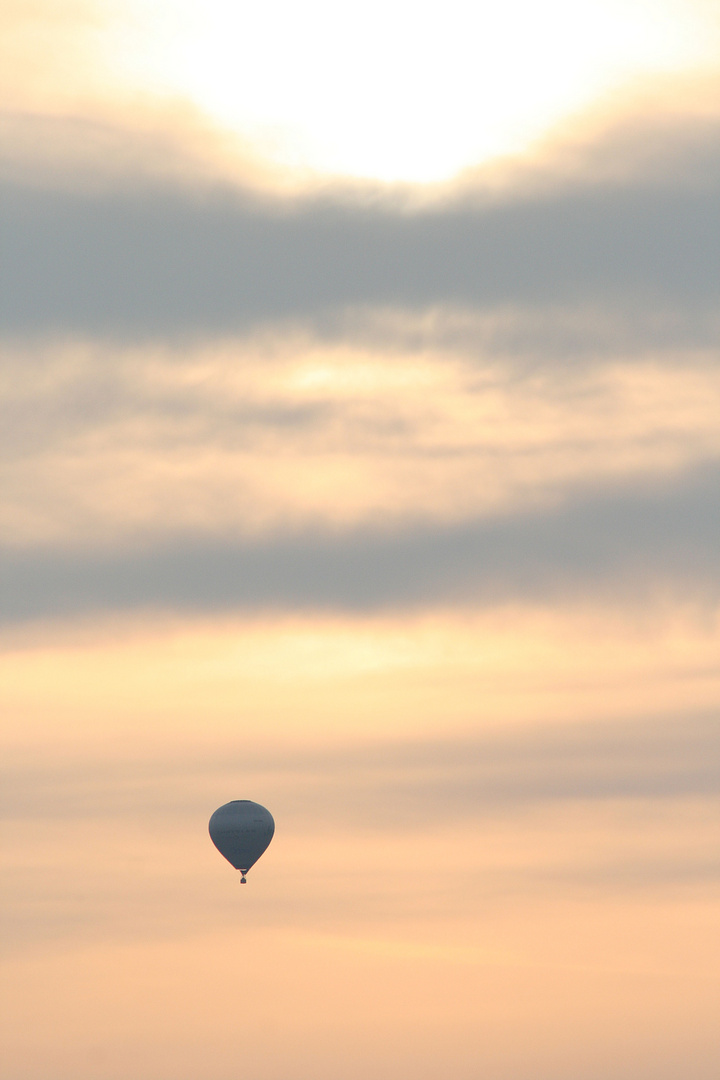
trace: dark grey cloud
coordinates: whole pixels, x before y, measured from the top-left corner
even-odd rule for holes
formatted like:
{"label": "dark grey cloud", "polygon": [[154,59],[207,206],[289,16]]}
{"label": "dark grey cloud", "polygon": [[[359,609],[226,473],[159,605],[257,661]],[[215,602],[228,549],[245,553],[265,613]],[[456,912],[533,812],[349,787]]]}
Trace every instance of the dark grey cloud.
{"label": "dark grey cloud", "polygon": [[[563,181],[493,199],[463,193],[423,209],[412,210],[398,198],[335,190],[278,203],[225,187],[205,185],[194,190],[170,180],[95,191],[54,190],[6,180],[1,191],[3,250],[0,320],[6,334],[30,334],[55,332],[142,337],[229,333],[276,320],[301,319],[331,320],[342,311],[377,305],[414,311],[445,305],[482,311],[512,307],[535,309],[592,306],[620,311],[623,318],[650,318],[655,311],[673,312],[692,337],[692,325],[715,309],[720,281],[720,167],[701,158],[705,172],[688,176],[634,173],[622,179]],[[694,161],[691,148],[681,144],[681,152]]]}
{"label": "dark grey cloud", "polygon": [[670,591],[712,605],[720,596],[720,527],[719,474],[716,465],[676,479],[675,483],[571,497],[560,507],[442,526],[415,524],[390,532],[367,528],[333,533],[318,531],[233,541],[179,539],[147,549],[107,553],[42,550],[5,550],[1,562],[2,618],[5,624],[35,618],[110,610],[157,609],[191,612],[285,610],[346,610],[355,612],[416,607],[436,603],[494,603],[519,598],[528,602],[562,598],[596,597],[600,592],[631,601]]}

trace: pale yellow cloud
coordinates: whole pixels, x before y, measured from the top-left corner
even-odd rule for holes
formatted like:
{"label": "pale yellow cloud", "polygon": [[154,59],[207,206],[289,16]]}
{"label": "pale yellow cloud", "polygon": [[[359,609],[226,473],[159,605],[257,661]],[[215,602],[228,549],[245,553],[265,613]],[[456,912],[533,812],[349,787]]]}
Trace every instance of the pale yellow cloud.
{"label": "pale yellow cloud", "polygon": [[431,3],[419,11],[402,0],[366,7],[360,20],[355,9],[315,0],[301,10],[283,0],[243,10],[222,0],[200,5],[196,0],[129,0],[117,10],[112,45],[103,49],[111,77],[148,94],[191,101],[225,127],[237,131],[287,168],[423,182],[451,177],[466,164],[525,147],[560,118],[615,87],[656,72],[676,72],[713,62],[714,20],[702,9],[663,0],[617,3],[613,0],[548,0],[542,7],[520,0],[502,6],[454,1],[441,7]]}
{"label": "pale yellow cloud", "polygon": [[250,536],[313,525],[342,528],[370,523],[451,522],[556,504],[569,492],[646,480],[651,484],[718,457],[719,449],[720,373],[702,353],[603,364],[520,373],[489,354],[471,361],[431,349],[391,354],[387,350],[324,346],[292,338],[227,342],[193,350],[127,349],[85,344],[8,353],[2,390],[12,422],[7,430],[2,526],[6,544],[108,546],[181,532],[210,536]]}
{"label": "pale yellow cloud", "polygon": [[[398,0],[357,21],[353,8],[316,2],[302,11],[281,1],[250,10],[216,0],[209,6],[193,0],[92,0],[13,2],[0,13],[0,90],[7,117],[3,136],[9,158],[25,158],[58,182],[70,163],[76,183],[88,165],[98,178],[115,173],[126,177],[131,160],[139,172],[182,174],[183,158],[186,176],[229,175],[268,187],[312,183],[326,174],[409,182],[446,182],[468,167],[509,154],[543,153],[543,138],[571,118],[585,130],[595,122],[581,115],[600,100],[613,113],[642,98],[644,85],[657,107],[657,86],[670,79],[684,84],[715,68],[719,25],[713,6],[662,0],[617,3],[613,0],[553,0],[542,8],[523,0],[502,7],[457,2],[420,13]],[[695,91],[693,101],[709,96]]]}
{"label": "pale yellow cloud", "polygon": [[146,613],[134,619],[42,624],[4,631],[3,713],[8,747],[32,739],[50,743],[87,739],[88,753],[109,738],[125,741],[147,737],[151,744],[179,734],[203,744],[235,737],[260,745],[280,739],[295,742],[408,735],[431,737],[525,725],[708,710],[720,704],[720,641],[716,615],[701,615],[671,604],[625,615],[611,608],[503,606],[473,613],[434,612],[408,617],[163,620]]}
{"label": "pale yellow cloud", "polygon": [[4,110],[46,111],[56,114],[79,106],[92,107],[92,98],[100,93],[107,77],[98,49],[108,28],[108,7],[93,0],[69,0],[60,4],[54,0],[8,0],[3,6],[0,20],[2,46],[0,53],[0,82]]}

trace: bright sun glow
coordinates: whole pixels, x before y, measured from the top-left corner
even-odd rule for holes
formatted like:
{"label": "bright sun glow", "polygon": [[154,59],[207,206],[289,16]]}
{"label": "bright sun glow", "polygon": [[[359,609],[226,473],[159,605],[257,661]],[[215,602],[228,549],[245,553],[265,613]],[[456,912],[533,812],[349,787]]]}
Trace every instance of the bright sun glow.
{"label": "bright sun glow", "polygon": [[675,70],[704,63],[711,46],[693,6],[678,7],[672,0],[497,0],[449,0],[420,4],[406,0],[367,0],[361,5],[328,0],[266,0],[262,4],[223,0],[131,0],[132,24],[119,48],[115,37],[113,65],[137,86],[190,99],[219,123],[251,139],[264,154],[282,165],[391,180],[431,181],[450,177],[462,168],[495,155],[522,150],[551,125],[608,90],[642,74]]}

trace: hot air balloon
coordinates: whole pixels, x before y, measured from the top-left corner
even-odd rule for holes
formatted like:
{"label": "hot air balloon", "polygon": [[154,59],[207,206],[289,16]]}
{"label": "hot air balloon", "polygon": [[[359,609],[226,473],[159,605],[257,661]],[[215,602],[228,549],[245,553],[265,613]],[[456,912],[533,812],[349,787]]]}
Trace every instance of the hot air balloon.
{"label": "hot air balloon", "polygon": [[246,874],[267,848],[273,836],[275,827],[273,817],[264,806],[249,800],[234,800],[218,808],[212,815],[209,822],[209,833],[214,844],[223,856],[237,869],[241,871],[241,883],[246,884]]}

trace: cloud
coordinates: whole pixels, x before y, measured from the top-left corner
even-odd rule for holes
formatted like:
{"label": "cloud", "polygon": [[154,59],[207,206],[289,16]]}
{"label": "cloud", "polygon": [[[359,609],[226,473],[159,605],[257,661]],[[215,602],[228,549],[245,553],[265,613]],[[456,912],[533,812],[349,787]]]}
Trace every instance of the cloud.
{"label": "cloud", "polygon": [[[206,835],[206,821],[217,804],[240,789],[270,805],[277,821],[277,836],[262,868],[265,886],[260,907],[247,913],[252,925],[316,926],[319,911],[325,923],[356,926],[420,919],[476,918],[478,904],[506,906],[509,896],[528,902],[642,893],[644,898],[713,891],[720,885],[715,807],[720,793],[718,726],[715,714],[646,717],[630,722],[580,723],[432,740],[345,741],[332,747],[251,747],[241,742],[165,748],[160,755],[63,762],[41,751],[20,765],[3,762],[1,813],[13,842],[6,852],[8,886],[2,900],[14,950],[61,938],[181,936],[203,930],[210,911],[216,925],[236,925],[238,900],[217,880],[217,858]],[[425,872],[409,894],[406,879]]]}
{"label": "cloud", "polygon": [[119,349],[97,340],[5,349],[0,368],[3,410],[0,532],[8,546],[116,547],[167,543],[174,536],[229,538],[330,529],[403,528],[415,523],[446,524],[558,504],[582,488],[652,484],[717,460],[720,450],[720,370],[706,354],[684,354],[571,368],[531,367],[524,370],[491,354],[464,357],[416,345],[415,351],[322,344],[300,333],[224,340],[190,349],[152,348]]}
{"label": "cloud", "polygon": [[404,196],[377,188],[335,188],[286,199],[271,199],[227,185],[141,179],[136,185],[96,191],[52,190],[5,179],[2,195],[5,259],[0,316],[5,334],[72,333],[136,339],[232,333],[280,320],[322,321],[374,306],[416,312],[445,307],[471,311],[608,309],[620,318],[652,321],[659,308],[694,340],[714,310],[720,271],[719,160],[697,150],[700,141],[717,145],[716,121],[694,124],[695,142],[676,126],[674,150],[688,165],[658,173],[651,154],[648,170],[608,178],[599,167],[596,178],[559,176],[553,183],[508,185],[499,192],[457,190],[438,202],[415,208]]}
{"label": "cloud", "polygon": [[716,799],[720,794],[720,730],[715,713],[695,712],[680,716],[648,716],[621,721],[578,721],[442,738],[394,738],[321,746],[245,745],[242,737],[211,751],[200,743],[188,753],[167,748],[160,757],[118,759],[65,762],[37,753],[33,763],[4,763],[2,814],[6,820],[41,819],[51,813],[55,819],[121,817],[195,817],[215,794],[242,775],[244,788],[266,791],[268,800],[277,800],[291,818],[288,828],[324,832],[338,830],[431,829],[495,814],[511,815],[531,809],[533,805],[583,801]]}
{"label": "cloud", "polygon": [[717,555],[720,529],[716,498],[718,469],[709,467],[664,488],[579,496],[558,507],[447,526],[418,526],[388,531],[361,529],[332,533],[319,531],[233,542],[175,540],[143,550],[113,552],[5,551],[3,561],[3,622],[107,610],[162,609],[185,612],[288,610],[340,610],[360,612],[438,604],[490,604],[515,599],[531,601],[603,595],[644,601],[669,591],[714,607],[719,595]]}

